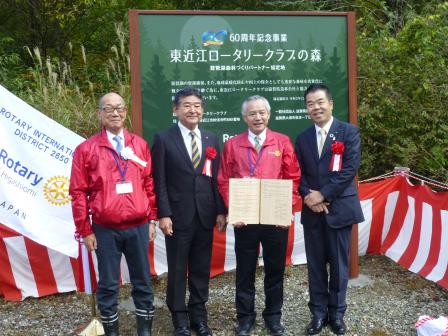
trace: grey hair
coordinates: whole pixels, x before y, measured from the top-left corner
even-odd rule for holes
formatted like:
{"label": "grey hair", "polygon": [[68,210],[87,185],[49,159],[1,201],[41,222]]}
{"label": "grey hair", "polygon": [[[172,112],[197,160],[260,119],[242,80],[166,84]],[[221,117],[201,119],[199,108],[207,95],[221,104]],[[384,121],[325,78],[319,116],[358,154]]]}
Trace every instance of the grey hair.
{"label": "grey hair", "polygon": [[241,112],[243,116],[246,115],[246,110],[248,103],[252,101],[259,100],[263,101],[263,102],[268,113],[270,114],[271,110],[271,108],[269,102],[265,97],[258,95],[254,95],[248,97],[243,101],[241,109]]}

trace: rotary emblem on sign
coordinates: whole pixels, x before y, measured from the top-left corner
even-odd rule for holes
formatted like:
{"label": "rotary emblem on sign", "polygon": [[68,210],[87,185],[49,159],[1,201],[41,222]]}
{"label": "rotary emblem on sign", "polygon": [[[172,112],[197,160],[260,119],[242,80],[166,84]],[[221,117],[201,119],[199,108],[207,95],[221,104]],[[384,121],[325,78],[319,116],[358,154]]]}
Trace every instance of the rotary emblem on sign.
{"label": "rotary emblem on sign", "polygon": [[70,202],[71,199],[69,195],[69,179],[65,176],[54,176],[46,181],[43,188],[45,199],[50,203],[57,206],[64,205]]}

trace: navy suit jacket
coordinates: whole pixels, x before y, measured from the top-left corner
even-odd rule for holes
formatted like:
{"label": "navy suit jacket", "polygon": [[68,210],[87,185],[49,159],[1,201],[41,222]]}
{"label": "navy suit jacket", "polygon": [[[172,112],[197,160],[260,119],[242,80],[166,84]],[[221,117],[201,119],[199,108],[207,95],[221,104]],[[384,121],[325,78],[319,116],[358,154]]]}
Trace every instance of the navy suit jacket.
{"label": "navy suit jacket", "polygon": [[[302,177],[299,192],[303,199],[308,194],[310,189],[320,191],[324,197],[326,201],[330,203],[328,207],[329,213],[325,215],[328,225],[333,228],[339,228],[364,221],[357,190],[355,179],[360,163],[361,154],[359,128],[351,124],[343,122],[333,118],[333,122],[327,135],[321,157],[318,156],[317,139],[315,126],[313,125],[298,135],[295,145],[296,152],[302,172]],[[334,141],[343,142],[345,148],[342,157],[342,168],[339,172],[330,171],[330,164],[332,156],[331,145]],[[320,213],[315,213],[303,203],[301,222],[306,225],[312,224],[319,219]]]}
{"label": "navy suit jacket", "polygon": [[[221,197],[218,191],[216,179],[220,161],[218,140],[215,134],[200,128],[201,134],[202,149],[201,160],[199,165],[195,170],[187,150],[178,125],[176,125],[155,135],[152,148],[153,172],[158,212],[158,217],[171,217],[173,224],[173,229],[184,229],[189,227],[197,210],[202,225],[206,228],[212,228],[216,223],[216,214],[226,214],[225,208]],[[218,154],[212,161],[212,178],[201,173],[206,160],[205,153],[206,147],[214,147]]]}

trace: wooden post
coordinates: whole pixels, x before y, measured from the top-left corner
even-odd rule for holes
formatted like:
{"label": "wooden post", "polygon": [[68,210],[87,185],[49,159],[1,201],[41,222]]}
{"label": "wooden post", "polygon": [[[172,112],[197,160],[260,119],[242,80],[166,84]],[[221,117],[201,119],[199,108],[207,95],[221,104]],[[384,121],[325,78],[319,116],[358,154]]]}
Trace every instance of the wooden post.
{"label": "wooden post", "polygon": [[359,266],[358,245],[358,224],[354,224],[352,228],[351,239],[351,243],[349,255],[349,277],[350,279],[357,278],[359,275]]}

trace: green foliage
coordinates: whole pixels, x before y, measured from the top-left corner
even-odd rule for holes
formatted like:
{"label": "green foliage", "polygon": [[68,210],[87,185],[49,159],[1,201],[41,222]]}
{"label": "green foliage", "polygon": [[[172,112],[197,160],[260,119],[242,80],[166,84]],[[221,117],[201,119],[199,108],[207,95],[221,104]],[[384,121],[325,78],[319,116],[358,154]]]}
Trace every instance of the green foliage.
{"label": "green foliage", "polygon": [[[98,100],[104,92],[115,91],[122,95],[129,105],[130,90],[129,83],[129,56],[127,52],[127,32],[118,24],[115,29],[118,44],[111,47],[111,57],[99,68],[90,64],[90,56],[82,45],[79,49],[83,63],[74,67],[71,63],[55,58],[43,58],[40,49],[36,47],[32,50],[27,47],[25,48],[34,66],[28,70],[29,84],[26,89],[15,93],[39,110],[51,118],[84,137],[88,137],[99,130],[98,118],[95,112]],[[128,124],[130,119],[128,115]]]}
{"label": "green foliage", "polygon": [[12,38],[5,37],[0,39],[0,84],[5,86],[12,90],[19,90],[24,83],[18,77],[17,79],[16,74],[20,71],[21,67],[21,60],[20,56],[16,53],[10,52],[6,52],[9,48],[13,41]]}
{"label": "green foliage", "polygon": [[448,95],[448,70],[447,66],[448,56],[448,43],[446,37],[448,33],[448,2],[436,7],[434,13],[415,17],[406,22],[402,29],[396,36],[392,36],[389,30],[385,29],[374,38],[368,39],[362,34],[358,40],[359,72],[359,112],[364,154],[360,175],[364,178],[378,175],[391,170],[393,166],[407,166],[413,171],[443,181],[448,182],[448,143],[447,128],[448,112],[445,106]]}

